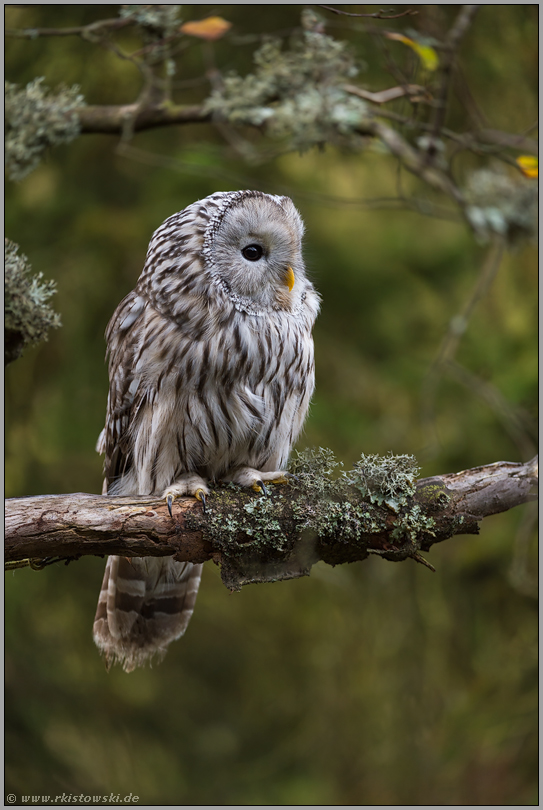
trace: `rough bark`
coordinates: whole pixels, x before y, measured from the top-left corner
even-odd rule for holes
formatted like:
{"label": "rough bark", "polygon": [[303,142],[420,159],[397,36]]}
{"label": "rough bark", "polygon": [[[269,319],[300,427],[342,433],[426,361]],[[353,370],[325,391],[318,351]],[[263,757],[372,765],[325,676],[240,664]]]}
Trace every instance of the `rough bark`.
{"label": "rough bark", "polygon": [[456,473],[418,480],[415,495],[397,510],[365,499],[351,486],[345,499],[317,497],[296,484],[275,487],[270,500],[229,487],[217,487],[208,498],[208,511],[204,514],[201,503],[191,498],[180,499],[173,504],[173,519],[169,516],[166,503],[153,497],[110,497],[79,493],[10,499],[6,503],[6,563],[28,560],[33,564],[55,557],[73,559],[85,555],[163,556],[175,555],[178,560],[201,562],[211,559],[220,565],[224,583],[233,590],[244,584],[305,576],[319,559],[333,565],[365,559],[372,552],[394,561],[410,558],[429,565],[420,555],[434,544],[458,534],[478,534],[481,519],[535,499],[537,479],[537,458],[527,463],[500,462]]}

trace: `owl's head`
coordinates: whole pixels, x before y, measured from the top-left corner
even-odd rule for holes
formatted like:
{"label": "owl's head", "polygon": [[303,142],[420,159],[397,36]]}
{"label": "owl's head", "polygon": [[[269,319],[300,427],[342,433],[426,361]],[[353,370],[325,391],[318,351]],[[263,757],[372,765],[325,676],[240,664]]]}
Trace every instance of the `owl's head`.
{"label": "owl's head", "polygon": [[222,309],[228,299],[238,311],[253,315],[260,315],[274,310],[297,311],[303,304],[317,314],[318,297],[306,275],[301,249],[304,227],[300,216],[289,197],[270,195],[256,191],[231,192],[218,192],[189,206],[166,220],[154,234],[149,246],[146,263],[138,284],[138,291],[151,301],[155,308],[175,319],[186,320],[188,312],[193,313],[214,302]]}
{"label": "owl's head", "polygon": [[247,311],[267,311],[271,309],[294,309],[300,301],[307,283],[301,249],[301,245],[304,228],[301,218],[289,197],[274,196],[254,191],[242,191],[221,195],[217,209],[211,218],[205,234],[202,254],[207,268],[237,306]]}

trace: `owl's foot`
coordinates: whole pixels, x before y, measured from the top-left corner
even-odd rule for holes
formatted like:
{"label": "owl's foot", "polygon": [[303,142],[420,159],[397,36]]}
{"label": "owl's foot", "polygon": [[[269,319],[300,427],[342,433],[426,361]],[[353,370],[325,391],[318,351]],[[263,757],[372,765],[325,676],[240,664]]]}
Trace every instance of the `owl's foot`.
{"label": "owl's foot", "polygon": [[288,481],[297,480],[295,476],[290,473],[283,471],[278,471],[262,472],[253,468],[247,467],[241,467],[234,470],[224,477],[224,481],[229,481],[237,484],[243,487],[250,487],[256,492],[268,496],[268,492],[265,485],[265,482],[277,484],[287,483]]}
{"label": "owl's foot", "polygon": [[168,487],[161,497],[166,499],[169,513],[173,519],[172,508],[173,500],[177,497],[192,495],[202,502],[204,514],[206,511],[206,496],[210,493],[207,485],[203,478],[194,473],[186,473],[179,478]]}

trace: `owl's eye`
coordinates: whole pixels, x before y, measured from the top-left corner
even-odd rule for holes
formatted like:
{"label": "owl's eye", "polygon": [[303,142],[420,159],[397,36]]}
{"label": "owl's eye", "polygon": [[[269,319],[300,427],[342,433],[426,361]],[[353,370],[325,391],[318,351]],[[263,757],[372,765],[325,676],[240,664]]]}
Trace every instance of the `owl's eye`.
{"label": "owl's eye", "polygon": [[242,249],[242,254],[244,258],[250,261],[258,261],[262,257],[263,253],[263,249],[260,245],[256,244],[251,244]]}

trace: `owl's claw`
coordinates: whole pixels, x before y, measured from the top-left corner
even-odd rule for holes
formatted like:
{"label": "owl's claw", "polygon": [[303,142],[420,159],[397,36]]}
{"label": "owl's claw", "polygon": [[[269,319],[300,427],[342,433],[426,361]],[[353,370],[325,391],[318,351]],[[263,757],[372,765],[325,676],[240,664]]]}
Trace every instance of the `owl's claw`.
{"label": "owl's claw", "polygon": [[196,491],[195,495],[196,499],[200,500],[202,502],[203,510],[203,514],[206,514],[206,496],[203,490],[201,489],[200,489]]}
{"label": "owl's claw", "polygon": [[260,479],[258,479],[253,483],[252,488],[253,488],[255,492],[262,492],[265,498],[266,497],[270,497],[269,493],[265,486],[264,482]]}
{"label": "owl's claw", "polygon": [[190,496],[192,495],[203,503],[204,514],[206,510],[206,502],[205,497],[209,492],[205,480],[195,473],[185,473],[170,485],[162,494],[162,498],[166,499],[168,510],[171,518],[173,519],[172,504],[176,497]]}
{"label": "owl's claw", "polygon": [[[195,492],[195,496],[197,500],[201,501],[203,506],[203,513],[206,514],[206,498],[205,494],[203,490],[200,489]],[[173,495],[168,493],[167,500],[167,505],[170,516],[173,520],[172,506],[173,500]]]}

